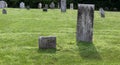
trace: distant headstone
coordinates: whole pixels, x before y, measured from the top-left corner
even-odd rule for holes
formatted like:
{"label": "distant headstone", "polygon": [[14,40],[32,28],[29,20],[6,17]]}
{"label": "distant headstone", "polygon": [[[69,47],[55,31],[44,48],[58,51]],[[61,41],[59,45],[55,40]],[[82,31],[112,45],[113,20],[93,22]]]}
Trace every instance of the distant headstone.
{"label": "distant headstone", "polygon": [[30,10],[30,6],[29,5],[25,7],[27,8],[25,9]]}
{"label": "distant headstone", "polygon": [[48,4],[45,4],[45,8],[49,9],[48,8]]}
{"label": "distant headstone", "polygon": [[60,8],[60,4],[58,2],[58,10]]}
{"label": "distant headstone", "polygon": [[50,8],[53,9],[55,8],[55,3],[53,1],[50,5]]}
{"label": "distant headstone", "polygon": [[70,9],[72,9],[73,11],[74,7],[73,3],[72,2],[70,5]]}
{"label": "distant headstone", "polygon": [[61,0],[61,12],[66,12],[66,0]]}
{"label": "distant headstone", "polygon": [[39,49],[43,49],[56,48],[56,37],[50,36],[52,37],[40,37],[39,40],[39,44],[38,42],[39,46]]}
{"label": "distant headstone", "polygon": [[117,11],[118,9],[117,8],[113,8],[113,11]]}
{"label": "distant headstone", "polygon": [[20,8],[25,8],[25,3],[23,2],[20,3]]}
{"label": "distant headstone", "polygon": [[5,9],[3,9],[2,12],[2,14],[7,14],[7,10]]}
{"label": "distant headstone", "polygon": [[77,33],[76,34],[77,42],[83,41],[84,42],[92,42],[93,36],[93,29],[94,15],[94,5],[86,4],[79,4],[78,7],[78,15],[77,19],[78,17],[77,22]]}
{"label": "distant headstone", "polygon": [[46,12],[48,11],[47,8],[43,8],[43,11]]}
{"label": "distant headstone", "polygon": [[42,7],[42,3],[39,3],[38,6],[39,9],[43,8]]}
{"label": "distant headstone", "polygon": [[7,3],[4,1],[0,1],[0,8],[4,8],[7,7]]}
{"label": "distant headstone", "polygon": [[105,13],[103,9],[104,8],[100,8],[99,11],[102,18],[106,17],[105,16]]}
{"label": "distant headstone", "polygon": [[105,7],[105,10],[108,11],[110,9],[107,7]]}

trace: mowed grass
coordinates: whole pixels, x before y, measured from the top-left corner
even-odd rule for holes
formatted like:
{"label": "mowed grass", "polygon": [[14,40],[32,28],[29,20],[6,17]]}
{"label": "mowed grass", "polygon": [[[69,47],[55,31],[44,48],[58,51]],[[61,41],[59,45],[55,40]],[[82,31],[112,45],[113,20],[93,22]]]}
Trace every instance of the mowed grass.
{"label": "mowed grass", "polygon": [[[95,11],[94,26],[94,36],[93,43],[88,43],[80,42],[78,45],[76,42],[76,32],[77,14],[77,10],[67,10],[67,12],[65,13],[61,13],[59,9],[51,10],[49,8],[48,12],[43,12],[42,10],[38,9],[32,9],[30,10],[13,8],[9,8],[7,9],[8,13],[7,15],[4,15],[0,13],[0,65],[120,65],[120,12],[106,12],[106,18],[101,18],[98,11]],[[56,36],[57,38],[57,49],[53,49],[41,50],[43,49],[38,50],[38,40],[39,36]],[[1,12],[1,8],[0,10]]]}

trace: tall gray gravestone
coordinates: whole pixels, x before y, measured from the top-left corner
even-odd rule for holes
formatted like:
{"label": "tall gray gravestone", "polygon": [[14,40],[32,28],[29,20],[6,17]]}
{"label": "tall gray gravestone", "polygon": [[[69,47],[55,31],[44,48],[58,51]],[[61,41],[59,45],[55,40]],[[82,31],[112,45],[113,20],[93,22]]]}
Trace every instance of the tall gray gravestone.
{"label": "tall gray gravestone", "polygon": [[38,46],[39,44],[39,49],[43,49],[56,48],[56,37],[52,36],[48,36],[50,37],[40,37],[38,43],[39,41]]}
{"label": "tall gray gravestone", "polygon": [[55,3],[53,1],[50,5],[50,8],[53,9],[55,8]]}
{"label": "tall gray gravestone", "polygon": [[73,10],[74,8],[74,4],[72,2],[70,5],[70,9]]}
{"label": "tall gray gravestone", "polygon": [[7,7],[7,3],[4,1],[0,1],[0,8],[4,8]]}
{"label": "tall gray gravestone", "polygon": [[38,6],[39,9],[43,8],[42,7],[42,3],[39,3]]}
{"label": "tall gray gravestone", "polygon": [[105,16],[105,13],[103,8],[100,8],[99,11],[102,18],[106,17]]}
{"label": "tall gray gravestone", "polygon": [[81,41],[86,42],[92,42],[93,36],[93,29],[94,15],[94,5],[90,4],[79,4],[78,7],[78,13],[77,26],[77,30],[76,34],[77,42]]}
{"label": "tall gray gravestone", "polygon": [[23,2],[21,2],[19,6],[21,7],[19,8],[25,8],[25,3]]}
{"label": "tall gray gravestone", "polygon": [[66,12],[66,0],[61,0],[61,12]]}

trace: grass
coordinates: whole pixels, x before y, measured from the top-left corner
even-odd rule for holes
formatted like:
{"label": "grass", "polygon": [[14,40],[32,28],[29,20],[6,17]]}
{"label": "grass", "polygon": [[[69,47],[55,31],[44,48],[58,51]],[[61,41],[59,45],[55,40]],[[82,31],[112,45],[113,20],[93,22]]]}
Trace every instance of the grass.
{"label": "grass", "polygon": [[[76,33],[75,35],[76,30],[77,14],[77,10],[67,10],[67,12],[65,13],[61,13],[60,10],[57,9],[53,10],[48,10],[48,12],[43,12],[42,10],[36,9],[27,10],[25,9],[9,8],[7,9],[8,13],[7,15],[0,14],[0,65],[120,65],[120,18],[120,12],[111,12],[107,11],[106,14],[106,18],[101,18],[98,11],[95,11],[94,30],[94,36],[93,43],[87,43],[81,42],[77,44],[76,41]],[[57,49],[39,50],[38,49],[38,37],[41,36],[56,36],[57,38]],[[1,8],[0,10],[1,12]]]}

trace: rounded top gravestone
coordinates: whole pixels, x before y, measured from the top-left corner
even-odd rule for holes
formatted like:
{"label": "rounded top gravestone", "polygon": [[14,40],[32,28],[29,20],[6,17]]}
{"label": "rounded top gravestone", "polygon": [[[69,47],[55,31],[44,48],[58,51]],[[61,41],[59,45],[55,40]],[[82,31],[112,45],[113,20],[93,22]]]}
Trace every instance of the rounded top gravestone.
{"label": "rounded top gravestone", "polygon": [[25,3],[23,2],[20,3],[20,8],[25,8]]}
{"label": "rounded top gravestone", "polygon": [[0,1],[0,8],[4,8],[7,7],[7,3],[4,1]]}

